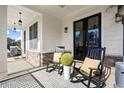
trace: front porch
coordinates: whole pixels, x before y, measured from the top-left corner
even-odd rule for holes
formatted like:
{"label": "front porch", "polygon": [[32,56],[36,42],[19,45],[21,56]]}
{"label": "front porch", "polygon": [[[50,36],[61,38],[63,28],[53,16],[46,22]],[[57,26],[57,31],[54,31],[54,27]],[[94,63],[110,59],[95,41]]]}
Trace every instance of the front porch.
{"label": "front porch", "polygon": [[[2,12],[0,16],[2,19],[0,26],[2,29],[0,33],[1,41],[3,44],[0,48],[0,58],[1,56],[0,65],[0,87],[12,87],[10,88],[17,87],[26,87],[26,88],[30,87],[35,88],[35,87],[58,88],[85,88],[85,87],[82,83],[78,82],[79,83],[73,83],[69,81],[65,81],[62,73],[62,76],[58,75],[56,71],[53,71],[50,73],[45,72],[46,65],[44,65],[44,54],[54,53],[55,51],[56,46],[62,46],[66,47],[64,51],[70,51],[76,60],[83,60],[86,56],[86,54],[88,46],[97,47],[106,47],[106,53],[105,57],[106,57],[105,63],[110,66],[112,70],[110,76],[107,81],[106,84],[106,88],[114,88],[115,80],[115,63],[122,60],[123,51],[121,50],[123,49],[122,44],[123,46],[122,39],[123,39],[122,32],[122,26],[121,22],[116,22],[115,20],[115,16],[117,11],[117,6],[111,6],[107,5],[99,6],[70,6],[68,5],[64,8],[58,5],[52,6],[47,5],[45,6],[38,6],[34,5],[30,6],[25,5],[23,6],[14,6],[17,7],[26,8],[26,10],[30,11],[35,11],[37,15],[33,20],[26,25],[24,27],[22,33],[22,37],[24,37],[24,33],[26,34],[26,38],[22,40],[22,48],[23,52],[25,51],[26,58],[24,59],[17,59],[16,62],[9,62],[7,68],[6,41],[6,34],[5,32],[8,25],[7,24],[7,6],[0,6],[0,12]],[[14,72],[19,72],[23,74],[16,73]],[[15,74],[9,75],[11,73],[15,73]],[[33,66],[35,69],[32,70]],[[11,7],[13,6],[8,6]],[[71,12],[74,11],[73,13]],[[39,67],[37,68],[34,67]]]}

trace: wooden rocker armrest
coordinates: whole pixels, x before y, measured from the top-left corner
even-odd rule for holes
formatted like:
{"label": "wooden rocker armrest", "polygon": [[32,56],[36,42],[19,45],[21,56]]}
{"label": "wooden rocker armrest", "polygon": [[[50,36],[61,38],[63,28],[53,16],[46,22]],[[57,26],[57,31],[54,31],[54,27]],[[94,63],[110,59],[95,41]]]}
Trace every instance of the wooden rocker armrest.
{"label": "wooden rocker armrest", "polygon": [[97,70],[97,68],[89,67],[90,70]]}

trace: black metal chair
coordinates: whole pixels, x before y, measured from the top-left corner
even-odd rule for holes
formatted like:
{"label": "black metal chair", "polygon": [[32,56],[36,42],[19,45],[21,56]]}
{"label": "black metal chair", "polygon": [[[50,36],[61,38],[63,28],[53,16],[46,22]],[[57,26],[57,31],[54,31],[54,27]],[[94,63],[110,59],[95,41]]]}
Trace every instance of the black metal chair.
{"label": "black metal chair", "polygon": [[[105,52],[106,48],[89,48],[87,54],[86,59],[85,57],[84,64],[83,62],[81,67],[76,67],[76,65],[78,61],[74,61],[74,65],[73,72],[71,78],[71,82],[75,83],[78,82],[82,82],[86,87],[90,88],[91,86],[90,87],[91,83],[92,83],[96,85],[95,87],[103,87],[105,86],[105,82],[108,78],[110,74],[111,70],[111,68],[107,66],[105,66],[104,61],[105,56]],[[81,68],[83,67],[88,69],[84,69],[84,72]],[[86,84],[85,81],[88,80],[88,81]],[[89,66],[88,64],[87,60],[88,62],[89,60]],[[77,76],[80,74],[82,76]],[[95,64],[95,66],[91,66],[94,65],[94,64],[95,62]],[[96,63],[97,61],[97,65],[96,65],[95,61]],[[73,79],[76,78],[76,80]],[[86,66],[83,66],[84,65]],[[88,71],[85,71],[86,70]]]}

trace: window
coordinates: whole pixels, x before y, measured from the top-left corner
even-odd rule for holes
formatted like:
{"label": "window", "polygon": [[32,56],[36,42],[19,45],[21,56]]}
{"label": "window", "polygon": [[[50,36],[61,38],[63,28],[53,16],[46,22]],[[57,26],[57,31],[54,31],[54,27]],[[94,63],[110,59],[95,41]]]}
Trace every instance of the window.
{"label": "window", "polygon": [[29,48],[31,49],[35,49],[36,50],[37,49],[38,41],[38,22],[35,23],[29,27],[29,41],[30,39],[29,44]]}

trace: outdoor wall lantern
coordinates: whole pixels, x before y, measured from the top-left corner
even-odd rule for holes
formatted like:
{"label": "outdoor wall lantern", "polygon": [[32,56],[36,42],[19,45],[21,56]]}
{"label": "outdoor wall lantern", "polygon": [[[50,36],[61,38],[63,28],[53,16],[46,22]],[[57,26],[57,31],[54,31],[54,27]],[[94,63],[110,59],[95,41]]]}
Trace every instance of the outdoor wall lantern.
{"label": "outdoor wall lantern", "polygon": [[64,29],[64,33],[67,33],[68,31],[68,27],[65,27]]}
{"label": "outdoor wall lantern", "polygon": [[118,5],[117,13],[115,17],[116,17],[115,20],[117,22],[123,21],[122,20],[122,19],[124,16],[124,5]]}
{"label": "outdoor wall lantern", "polygon": [[64,8],[66,6],[64,5],[59,5],[59,7]]}
{"label": "outdoor wall lantern", "polygon": [[115,16],[115,22],[117,23],[122,21],[122,17],[120,17],[117,13]]}

